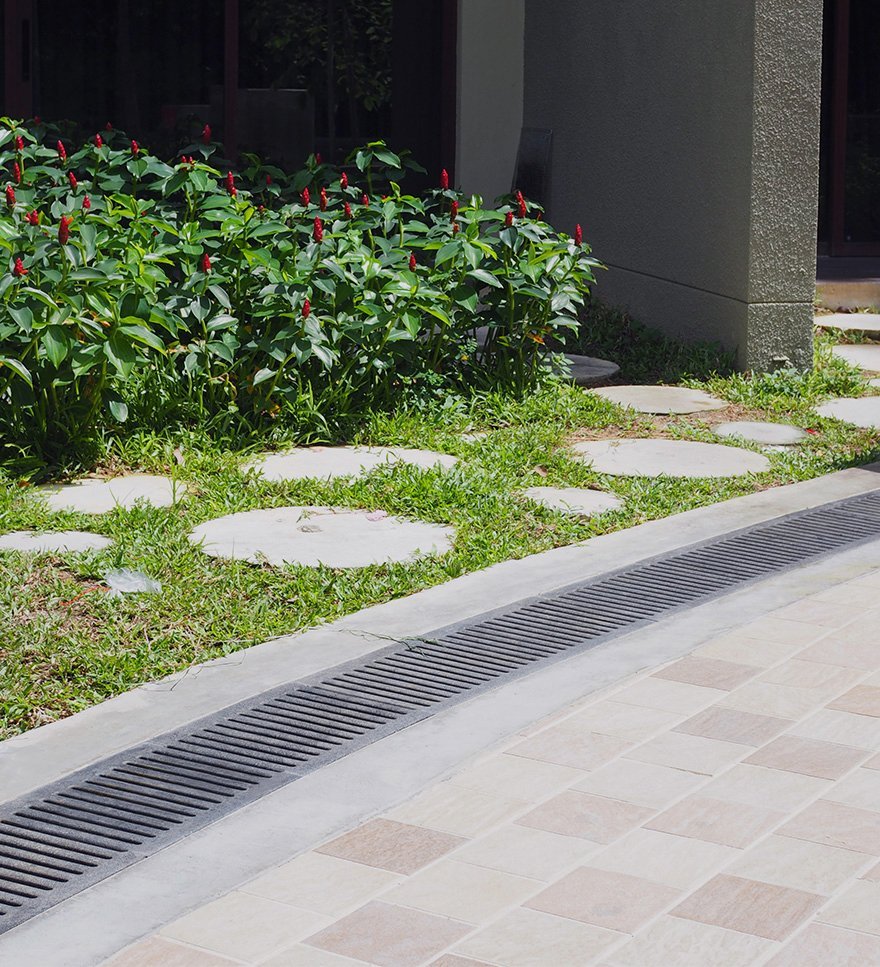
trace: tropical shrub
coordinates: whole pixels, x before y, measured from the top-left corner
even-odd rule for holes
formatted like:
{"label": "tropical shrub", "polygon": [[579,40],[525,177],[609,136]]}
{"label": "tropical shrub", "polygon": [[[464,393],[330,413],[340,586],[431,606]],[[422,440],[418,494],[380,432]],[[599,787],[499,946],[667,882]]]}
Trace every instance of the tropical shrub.
{"label": "tropical shrub", "polygon": [[[451,189],[444,172],[439,187],[422,198],[404,194],[399,186],[411,161],[377,142],[358,150],[349,169],[338,170],[311,156],[304,170],[290,177],[250,156],[239,174],[214,165],[218,153],[209,130],[173,164],[162,162],[117,130],[104,130],[78,149],[68,145],[48,125],[1,119],[0,168],[7,176],[0,227],[0,444],[51,459],[82,441],[104,423],[123,422],[148,398],[162,397],[163,419],[238,420],[294,419],[330,435],[341,415],[398,401],[403,387],[426,381],[436,387],[500,386],[522,394],[535,386],[554,366],[543,342],[575,329],[596,265],[577,228],[574,239],[554,231],[520,194],[492,209]],[[483,325],[489,334],[481,346],[474,337]]]}

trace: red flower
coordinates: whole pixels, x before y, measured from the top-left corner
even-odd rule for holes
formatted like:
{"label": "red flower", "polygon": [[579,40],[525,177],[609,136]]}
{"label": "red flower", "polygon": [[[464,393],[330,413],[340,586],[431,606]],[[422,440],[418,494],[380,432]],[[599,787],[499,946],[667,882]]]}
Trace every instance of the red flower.
{"label": "red flower", "polygon": [[24,150],[24,138],[20,135],[16,135],[15,140],[16,149],[20,152]]}
{"label": "red flower", "polygon": [[181,155],[181,164],[192,166],[194,163],[194,158],[191,156],[187,157],[186,155]]}
{"label": "red flower", "polygon": [[209,124],[205,124],[202,131],[201,138],[203,143],[208,144],[212,141],[212,132],[211,128]]}
{"label": "red flower", "polygon": [[328,206],[328,198],[326,188],[322,187],[320,194],[320,207],[322,211],[326,211]]}
{"label": "red flower", "polygon": [[308,207],[310,204],[310,192],[307,186],[301,191],[301,202],[303,206]]}
{"label": "red flower", "polygon": [[409,269],[414,272],[417,267],[417,263],[416,256],[411,252],[409,259]]}
{"label": "red flower", "polygon": [[58,139],[56,147],[59,157],[62,163],[66,161],[67,157],[67,153],[64,145],[62,141]]}
{"label": "red flower", "polygon": [[369,208],[370,204],[370,201],[368,196],[365,192],[362,196],[362,203],[365,207]]}
{"label": "red flower", "polygon": [[583,243],[583,233],[581,225],[577,224],[575,228],[574,239],[575,244],[579,246]]}
{"label": "red flower", "polygon": [[453,234],[457,234],[460,230],[460,226],[458,222],[454,222],[452,228]]}
{"label": "red flower", "polygon": [[130,145],[132,154],[136,157],[139,153],[140,147],[136,140],[132,140]]}
{"label": "red flower", "polygon": [[267,173],[265,177],[265,183],[267,187],[272,185],[272,177],[271,175]]}
{"label": "red flower", "polygon": [[315,161],[316,165],[321,165],[322,163],[322,157],[320,153],[316,152],[314,158],[315,156]]}
{"label": "red flower", "polygon": [[231,197],[235,198],[237,194],[237,189],[235,185],[234,176],[232,172],[228,170],[225,180],[225,185],[228,192]]}
{"label": "red flower", "polygon": [[203,253],[200,262],[200,267],[202,272],[208,274],[211,270],[211,261],[209,256],[207,253]]}
{"label": "red flower", "polygon": [[94,137],[94,144],[96,148],[101,148],[103,145],[103,139],[100,133],[96,133]]}
{"label": "red flower", "polygon": [[320,217],[316,217],[314,220],[313,237],[314,241],[320,244],[323,240],[323,223]]}
{"label": "red flower", "polygon": [[73,171],[68,171],[68,180],[72,191],[76,191],[78,186],[78,182],[76,177]]}
{"label": "red flower", "polygon": [[509,227],[513,226],[514,218],[514,214],[512,210],[509,210],[506,215],[505,220],[505,226],[509,228]]}
{"label": "red flower", "polygon": [[35,209],[25,214],[25,219],[29,224],[34,225],[38,225],[40,221],[40,213]]}
{"label": "red flower", "polygon": [[344,211],[346,218],[351,219],[353,218],[352,210],[349,202],[346,201],[344,204]]}
{"label": "red flower", "polygon": [[24,267],[22,259],[20,257],[16,257],[14,264],[13,273],[16,277],[22,277],[28,274],[28,270]]}
{"label": "red flower", "polygon": [[459,203],[457,200],[453,200],[451,204],[450,211],[450,217],[453,222],[457,219],[459,211]]}
{"label": "red flower", "polygon": [[349,185],[349,182],[347,174],[344,170],[340,177],[340,185],[343,190],[347,189]]}
{"label": "red flower", "polygon": [[303,319],[307,319],[311,312],[311,306],[310,302],[307,297],[304,301],[302,308],[302,315]]}
{"label": "red flower", "polygon": [[70,227],[73,217],[62,215],[60,221],[58,231],[58,240],[61,245],[66,245],[69,239]]}
{"label": "red flower", "polygon": [[105,131],[112,131],[113,127],[112,123],[108,120],[105,125]]}
{"label": "red flower", "polygon": [[16,184],[20,184],[21,180],[21,169],[19,164],[16,160],[13,165],[13,178]]}
{"label": "red flower", "polygon": [[527,217],[527,206],[521,191],[516,191],[516,198],[518,205],[518,209],[519,217],[523,219]]}
{"label": "red flower", "polygon": [[11,185],[7,185],[5,191],[6,203],[8,208],[13,208],[16,202],[16,198],[14,189]]}
{"label": "red flower", "polygon": [[84,195],[82,202],[82,210],[88,211],[91,207],[91,203],[89,195]]}
{"label": "red flower", "polygon": [[441,190],[448,190],[449,186],[449,176],[447,171],[445,168],[441,171],[440,180],[440,186]]}

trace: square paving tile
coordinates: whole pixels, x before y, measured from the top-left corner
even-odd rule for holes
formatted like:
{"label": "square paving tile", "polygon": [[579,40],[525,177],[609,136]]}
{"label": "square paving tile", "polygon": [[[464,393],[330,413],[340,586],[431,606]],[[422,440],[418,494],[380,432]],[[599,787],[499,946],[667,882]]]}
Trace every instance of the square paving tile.
{"label": "square paving tile", "polygon": [[579,711],[566,720],[566,724],[592,732],[614,736],[630,742],[641,742],[662,730],[680,721],[682,716],[681,712],[617,702],[613,698],[598,702]]}
{"label": "square paving tile", "polygon": [[863,751],[835,743],[796,736],[785,735],[774,740],[745,760],[746,763],[808,775],[819,778],[837,779],[863,761],[868,755]]}
{"label": "square paving tile", "polygon": [[539,806],[517,820],[518,824],[544,830],[566,836],[579,837],[598,843],[607,844],[645,821],[653,813],[651,809],[575,791],[566,791]]}
{"label": "square paving tile", "polygon": [[719,703],[721,706],[786,719],[796,720],[822,707],[829,696],[826,692],[759,681],[753,681],[730,693]]}
{"label": "square paving tile", "polygon": [[446,859],[412,876],[383,896],[387,902],[418,909],[430,913],[472,923],[478,923],[492,918],[509,906],[519,903],[536,892],[543,885],[540,881],[528,879],[499,871],[454,860]]}
{"label": "square paving tile", "polygon": [[866,629],[861,637],[853,626],[824,638],[802,651],[799,656],[803,660],[819,662],[850,668],[872,671],[880,667],[880,655],[876,646],[876,625],[872,628]]}
{"label": "square paving tile", "polygon": [[653,677],[726,691],[732,690],[757,675],[756,667],[714,659],[688,656],[653,673]]}
{"label": "square paving tile", "polygon": [[738,627],[737,633],[745,636],[774,642],[795,644],[801,647],[805,647],[813,642],[822,635],[827,633],[827,629],[817,627],[811,623],[768,615]]}
{"label": "square paving tile", "polygon": [[781,951],[768,962],[768,967],[869,967],[880,964],[880,941],[877,937],[815,923],[810,925],[783,947]]}
{"label": "square paving tile", "polygon": [[875,812],[823,800],[819,800],[809,806],[778,830],[778,834],[856,851],[880,857],[880,823]]}
{"label": "square paving tile", "polygon": [[387,812],[386,817],[406,823],[440,830],[464,837],[473,837],[524,810],[523,803],[493,793],[467,788],[447,781],[427,790],[410,801]]}
{"label": "square paving tile", "polygon": [[752,749],[748,746],[677,732],[666,732],[628,752],[624,757],[674,768],[709,776],[713,775],[742,758]]}
{"label": "square paving tile", "polygon": [[862,878],[868,880],[876,882],[880,882],[880,862],[878,864],[872,867],[862,875]]}
{"label": "square paving tile", "polygon": [[416,967],[452,945],[472,929],[469,925],[429,914],[417,910],[374,901],[309,938],[305,943],[315,947],[382,967]]}
{"label": "square paving tile", "polygon": [[352,959],[302,944],[297,944],[271,957],[267,960],[260,962],[259,967],[368,967],[365,961]]}
{"label": "square paving tile", "polygon": [[456,951],[468,956],[509,967],[542,967],[584,964],[620,939],[621,935],[606,929],[520,907],[457,945]]}
{"label": "square paving tile", "polygon": [[521,802],[537,802],[547,798],[555,791],[570,785],[582,777],[583,773],[579,770],[551,763],[502,752],[483,760],[452,777],[450,784],[499,796],[509,800]]}
{"label": "square paving tile", "polygon": [[231,967],[241,962],[180,944],[154,935],[122,951],[105,963],[103,967]]}
{"label": "square paving tile", "polygon": [[657,709],[683,715],[690,715],[725,696],[727,692],[714,688],[707,688],[649,676],[638,680],[615,693],[613,697],[615,702]]}
{"label": "square paving tile", "polygon": [[815,798],[834,786],[831,781],[786,771],[745,764],[739,764],[712,780],[700,790],[700,794],[707,797],[788,812],[801,808],[805,802]]}
{"label": "square paving tile", "polygon": [[816,916],[819,921],[880,936],[880,882],[862,879],[855,882]]}
{"label": "square paving tile", "polygon": [[455,853],[455,859],[524,877],[546,881],[557,878],[562,872],[576,864],[584,861],[600,848],[597,843],[516,824],[509,824],[472,841]]}
{"label": "square paving tile", "polygon": [[880,717],[880,687],[864,684],[853,688],[829,703],[828,708],[869,716]]}
{"label": "square paving tile", "polygon": [[719,659],[735,663],[765,668],[776,664],[795,654],[802,646],[798,644],[760,640],[753,637],[747,637],[739,631],[713,640],[704,644],[693,653],[696,657]]}
{"label": "square paving tile", "polygon": [[675,804],[646,824],[646,828],[740,849],[750,845],[757,839],[785,819],[785,813],[739,803],[733,803],[694,795]]}
{"label": "square paving tile", "polygon": [[639,877],[585,867],[574,871],[527,902],[529,908],[623,932],[633,932],[680,897],[680,891]]}
{"label": "square paving tile", "polygon": [[370,821],[319,848],[319,852],[397,873],[410,874],[448,853],[465,842],[464,838],[439,831],[380,818]]}
{"label": "square paving tile", "polygon": [[430,967],[492,967],[494,966],[483,961],[478,961],[453,954],[445,954],[438,959],[431,962]]}
{"label": "square paving tile", "polygon": [[863,809],[874,810],[880,812],[880,772],[873,769],[859,768],[832,785],[822,798]]}
{"label": "square paving tile", "polygon": [[587,731],[572,724],[570,719],[561,724],[551,727],[517,744],[508,750],[508,754],[539,760],[582,770],[591,770],[610,761],[632,746],[633,742],[616,737]]}
{"label": "square paving tile", "polygon": [[656,809],[660,809],[689,792],[706,780],[704,776],[672,768],[621,758],[610,763],[589,774],[572,788],[576,790]]}
{"label": "square paving tile", "polygon": [[690,896],[670,913],[674,916],[710,924],[773,940],[783,940],[814,913],[826,898],[811,893],[723,874],[714,878]]}
{"label": "square paving tile", "polygon": [[673,731],[757,747],[762,745],[791,725],[791,721],[720,706],[712,706],[677,726]]}
{"label": "square paving tile", "polygon": [[880,718],[824,708],[819,710],[810,717],[794,726],[790,731],[792,735],[802,736],[873,751],[880,747]]}
{"label": "square paving tile", "polygon": [[816,626],[833,629],[842,627],[854,619],[853,607],[838,601],[819,600],[811,596],[773,612],[773,616],[782,619],[790,618],[798,621],[807,622]]}
{"label": "square paving tile", "polygon": [[803,660],[799,655],[761,673],[757,680],[762,682],[812,690],[815,694],[833,696],[842,691],[861,677],[865,673],[859,670],[813,661]]}

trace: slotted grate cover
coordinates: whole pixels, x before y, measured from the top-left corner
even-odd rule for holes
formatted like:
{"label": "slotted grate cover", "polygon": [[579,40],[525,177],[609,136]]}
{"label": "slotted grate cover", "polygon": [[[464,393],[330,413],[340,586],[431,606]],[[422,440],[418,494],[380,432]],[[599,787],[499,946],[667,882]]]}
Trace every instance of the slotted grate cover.
{"label": "slotted grate cover", "polygon": [[272,690],[94,765],[0,808],[0,934],[102,879],[310,771],[510,678],[759,580],[880,536],[880,492],[876,491],[739,531],[445,628],[418,641],[401,642],[314,677]]}

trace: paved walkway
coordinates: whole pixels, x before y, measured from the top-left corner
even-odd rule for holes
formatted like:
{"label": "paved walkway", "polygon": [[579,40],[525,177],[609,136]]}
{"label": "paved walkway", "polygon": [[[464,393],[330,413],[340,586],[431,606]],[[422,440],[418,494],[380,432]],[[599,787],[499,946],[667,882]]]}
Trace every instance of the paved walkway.
{"label": "paved walkway", "polygon": [[545,721],[415,799],[255,879],[112,958],[112,967],[221,967],[230,963],[279,967],[349,967],[353,964],[532,967],[701,967],[770,964],[774,967],[870,967],[880,962],[880,569],[706,642],[690,656],[627,680]]}

